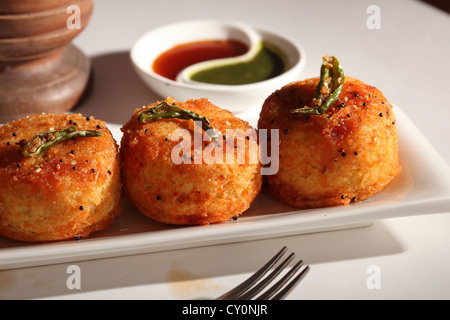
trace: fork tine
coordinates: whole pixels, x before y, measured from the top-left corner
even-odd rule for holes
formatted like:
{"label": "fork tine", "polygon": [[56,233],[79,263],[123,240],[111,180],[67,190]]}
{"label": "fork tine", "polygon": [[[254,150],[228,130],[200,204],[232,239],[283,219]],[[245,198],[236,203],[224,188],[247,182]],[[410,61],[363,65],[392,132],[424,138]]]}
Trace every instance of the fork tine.
{"label": "fork tine", "polygon": [[256,285],[241,296],[236,299],[242,300],[246,300],[254,298],[257,294],[263,290],[273,279],[283,271],[287,264],[289,264],[295,256],[295,254],[291,253],[281,264]]}
{"label": "fork tine", "polygon": [[246,280],[236,287],[227,292],[221,296],[216,299],[223,300],[231,300],[235,299],[241,295],[242,293],[246,291],[261,278],[277,263],[279,259],[283,256],[287,249],[286,245],[268,262],[255,273]]}
{"label": "fork tine", "polygon": [[280,300],[284,298],[300,281],[306,274],[310,269],[310,267],[308,266],[306,266],[291,282],[287,284],[283,290],[282,290],[276,295],[271,299],[273,300]]}
{"label": "fork tine", "polygon": [[[266,300],[270,299],[275,300],[280,300],[288,294],[300,281],[306,274],[309,270],[309,266],[306,266],[294,279],[293,277],[298,270],[299,270],[303,264],[303,262],[301,259],[297,264],[293,266],[289,272],[285,274],[285,276],[274,285],[256,299],[259,300]],[[291,280],[281,291],[280,289],[290,280]]]}

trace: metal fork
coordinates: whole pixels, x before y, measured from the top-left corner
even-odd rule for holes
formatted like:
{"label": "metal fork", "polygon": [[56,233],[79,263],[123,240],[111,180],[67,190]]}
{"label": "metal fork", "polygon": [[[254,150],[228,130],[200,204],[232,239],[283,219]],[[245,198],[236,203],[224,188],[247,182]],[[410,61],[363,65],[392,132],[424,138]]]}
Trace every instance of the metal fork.
{"label": "metal fork", "polygon": [[297,271],[302,267],[303,261],[301,260],[297,263],[279,280],[258,297],[257,295],[273,281],[287,266],[291,262],[295,256],[293,252],[264,278],[263,278],[277,263],[286,252],[288,248],[285,246],[269,261],[260,269],[246,280],[234,288],[217,298],[217,300],[248,300],[252,299],[261,300],[281,300],[293,289],[306,274],[310,270],[309,266],[305,266],[300,273],[296,275]]}

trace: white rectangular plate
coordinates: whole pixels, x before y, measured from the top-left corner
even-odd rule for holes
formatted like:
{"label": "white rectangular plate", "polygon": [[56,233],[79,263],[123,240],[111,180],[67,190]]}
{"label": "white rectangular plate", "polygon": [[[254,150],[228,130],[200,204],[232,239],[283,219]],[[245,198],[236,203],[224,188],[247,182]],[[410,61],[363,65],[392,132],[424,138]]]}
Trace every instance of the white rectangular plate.
{"label": "white rectangular plate", "polygon": [[[395,107],[396,122],[398,127],[402,170],[399,176],[382,192],[363,202],[339,207],[304,210],[299,210],[279,202],[265,191],[260,194],[251,208],[236,220],[208,226],[169,226],[152,221],[141,214],[128,203],[124,204],[123,213],[106,229],[94,234],[88,239],[39,244],[23,243],[0,237],[0,269],[5,269],[85,260],[159,251],[266,238],[356,227],[368,225],[375,220],[406,216],[450,212],[450,168],[402,111]],[[109,125],[115,138],[120,141],[120,125]]]}

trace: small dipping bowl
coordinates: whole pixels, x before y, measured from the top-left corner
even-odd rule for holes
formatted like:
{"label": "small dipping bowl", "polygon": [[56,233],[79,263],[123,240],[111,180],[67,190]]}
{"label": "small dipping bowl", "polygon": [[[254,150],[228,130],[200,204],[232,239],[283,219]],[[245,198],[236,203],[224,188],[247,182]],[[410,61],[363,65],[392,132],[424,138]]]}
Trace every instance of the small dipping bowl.
{"label": "small dipping bowl", "polygon": [[[276,33],[258,28],[254,28],[240,22],[211,20],[194,20],[171,24],[150,31],[137,40],[131,49],[130,56],[133,65],[138,74],[146,84],[162,98],[172,97],[181,101],[200,98],[207,98],[213,103],[236,114],[241,113],[262,105],[267,96],[284,85],[297,80],[304,67],[306,57],[303,49],[290,39]],[[220,61],[224,63],[231,63],[244,60],[255,53],[255,49],[262,41],[280,50],[280,56],[284,60],[285,68],[284,72],[270,79],[248,84],[233,85],[211,84],[189,80],[189,70],[198,69],[201,65],[216,64]],[[238,40],[249,47],[249,51],[241,56],[203,62],[188,67],[179,74],[176,81],[170,79],[153,72],[153,61],[163,53],[177,45],[207,40]]]}

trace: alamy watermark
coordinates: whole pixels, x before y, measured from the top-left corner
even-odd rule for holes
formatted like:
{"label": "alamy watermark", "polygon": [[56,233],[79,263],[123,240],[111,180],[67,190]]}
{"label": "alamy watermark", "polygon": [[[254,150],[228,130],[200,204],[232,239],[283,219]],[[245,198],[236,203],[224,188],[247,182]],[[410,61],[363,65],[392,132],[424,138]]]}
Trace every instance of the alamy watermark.
{"label": "alamy watermark", "polygon": [[67,14],[72,14],[67,18],[66,22],[66,25],[69,30],[77,29],[81,29],[81,10],[79,6],[75,5],[69,5],[66,10]]}
{"label": "alamy watermark", "polygon": [[381,29],[381,10],[379,6],[377,5],[371,5],[367,7],[366,12],[366,13],[371,15],[366,19],[366,25],[368,29],[372,30],[377,29]]}
{"label": "alamy watermark", "polygon": [[369,275],[366,281],[366,285],[368,289],[372,290],[377,289],[381,289],[381,268],[377,265],[369,265],[366,270],[366,273],[369,274]]}
{"label": "alamy watermark", "polygon": [[71,275],[67,278],[66,283],[66,285],[67,289],[72,290],[76,289],[79,290],[81,289],[81,270],[79,266],[77,265],[69,265],[66,270],[66,273]]}
{"label": "alamy watermark", "polygon": [[[278,173],[279,161],[279,129],[271,129],[270,134],[271,143],[268,151],[267,134],[267,129],[261,129],[257,131],[254,129],[227,129],[224,133],[220,132],[216,132],[217,138],[211,142],[211,129],[203,131],[201,127],[201,122],[195,121],[193,139],[190,131],[186,129],[177,129],[172,132],[170,140],[180,142],[171,150],[171,159],[174,164],[200,164],[204,163],[209,164],[257,164],[259,161],[263,166],[261,169],[261,175],[272,175]],[[210,141],[203,149],[203,141]]]}

